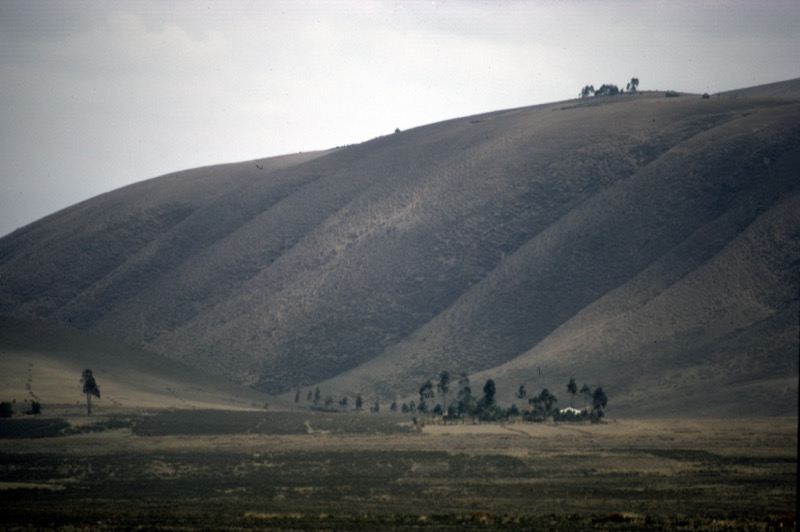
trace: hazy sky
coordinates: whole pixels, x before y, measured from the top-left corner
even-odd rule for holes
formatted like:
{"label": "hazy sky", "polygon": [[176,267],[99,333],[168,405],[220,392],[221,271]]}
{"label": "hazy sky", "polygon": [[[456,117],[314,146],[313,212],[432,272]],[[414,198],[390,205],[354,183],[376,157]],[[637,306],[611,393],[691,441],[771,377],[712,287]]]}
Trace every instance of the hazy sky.
{"label": "hazy sky", "polygon": [[714,92],[800,77],[800,1],[758,1],[468,1],[235,2],[229,1],[0,1],[0,235],[74,203],[130,183],[182,169],[360,142],[395,131],[459,116],[573,98],[585,84],[614,83],[622,87],[633,77],[640,78],[640,89]]}

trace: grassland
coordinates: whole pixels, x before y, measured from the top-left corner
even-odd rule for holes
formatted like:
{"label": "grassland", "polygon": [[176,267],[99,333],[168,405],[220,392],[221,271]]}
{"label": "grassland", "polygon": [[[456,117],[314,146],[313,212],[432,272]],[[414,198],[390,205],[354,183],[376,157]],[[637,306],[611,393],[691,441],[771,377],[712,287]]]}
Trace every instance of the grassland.
{"label": "grassland", "polygon": [[795,528],[797,419],[683,420],[618,420],[599,425],[513,424],[416,425],[410,417],[391,414],[325,414],[310,412],[236,412],[213,410],[114,411],[88,419],[51,409],[50,418],[0,420],[0,505],[6,530],[49,529],[70,527],[98,529],[303,529],[346,530],[533,529],[744,529]]}

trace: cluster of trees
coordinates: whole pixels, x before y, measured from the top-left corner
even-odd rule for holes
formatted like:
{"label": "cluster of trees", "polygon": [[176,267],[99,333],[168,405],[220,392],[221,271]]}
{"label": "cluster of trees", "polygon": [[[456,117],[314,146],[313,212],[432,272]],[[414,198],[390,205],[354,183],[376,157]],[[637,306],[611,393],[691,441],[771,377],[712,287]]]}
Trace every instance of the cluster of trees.
{"label": "cluster of trees", "polygon": [[[559,421],[578,421],[587,420],[598,421],[603,418],[608,399],[601,386],[593,390],[586,383],[579,389],[574,378],[570,379],[565,390],[571,395],[570,408],[559,410],[556,406],[558,398],[546,388],[536,395],[529,395],[523,383],[514,396],[524,403],[521,409],[516,403],[507,408],[502,406],[496,401],[497,391],[495,381],[488,378],[482,389],[482,395],[474,395],[468,377],[465,373],[454,381],[449,372],[443,371],[436,382],[429,379],[420,386],[418,402],[414,400],[400,405],[394,400],[389,408],[391,412],[416,413],[433,416],[441,416],[446,420],[469,420],[492,421],[506,420],[512,417],[520,417],[528,421],[544,421],[548,419]],[[346,396],[336,401],[330,394],[323,399],[318,387],[307,392],[306,399],[314,409],[346,411],[350,408],[350,400]],[[352,404],[356,412],[364,409],[365,401],[359,392]],[[579,393],[583,398],[583,409],[574,408],[574,402]],[[377,399],[370,407],[370,412],[379,412],[381,408]],[[301,401],[301,392],[298,388],[295,395],[295,404]],[[441,401],[436,401],[437,394]]]}
{"label": "cluster of trees", "polygon": [[[538,394],[529,396],[524,384],[520,385],[515,397],[528,403],[522,409],[515,403],[505,409],[496,402],[497,389],[493,379],[488,379],[483,387],[483,396],[473,395],[468,377],[464,373],[456,384],[456,397],[448,404],[447,398],[452,389],[452,382],[449,372],[443,371],[435,385],[430,379],[419,388],[419,403],[404,404],[402,408],[404,412],[417,412],[444,416],[446,420],[469,419],[485,421],[497,421],[519,416],[528,421],[544,421],[551,418],[558,421],[600,420],[604,415],[608,400],[601,386],[593,390],[586,384],[579,390],[573,377],[567,385],[567,390],[572,396],[570,409],[560,410],[556,408],[557,397],[546,388]],[[584,409],[574,409],[574,398],[580,392],[584,397]],[[442,399],[441,403],[434,404],[435,393],[434,388],[439,392]],[[591,403],[591,411],[586,405]]]}
{"label": "cluster of trees", "polygon": [[626,90],[630,93],[634,93],[638,91],[639,79],[634,77],[627,84],[625,89],[620,89],[616,84],[604,84],[596,90],[593,85],[585,85],[578,95],[582,98],[586,98],[593,95],[596,96],[613,96],[622,93]]}

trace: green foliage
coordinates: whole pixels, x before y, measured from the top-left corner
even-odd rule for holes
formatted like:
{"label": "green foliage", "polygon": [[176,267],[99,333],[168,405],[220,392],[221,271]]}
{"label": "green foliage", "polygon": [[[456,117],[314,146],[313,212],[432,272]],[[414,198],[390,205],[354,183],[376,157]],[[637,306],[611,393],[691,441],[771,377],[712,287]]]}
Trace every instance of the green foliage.
{"label": "green foliage", "polygon": [[431,380],[427,380],[420,388],[419,391],[420,402],[418,408],[419,411],[425,413],[427,412],[429,407],[428,402],[432,400],[435,396],[435,393],[433,389],[433,384]]}
{"label": "green foliage", "polygon": [[582,98],[586,98],[594,94],[595,90],[593,86],[594,85],[587,85],[583,87],[584,88],[580,91],[579,96]]}
{"label": "green foliage", "polygon": [[594,92],[594,96],[613,96],[619,94],[619,89],[616,85],[612,84],[604,84]]}
{"label": "green foliage", "polygon": [[571,398],[571,406],[575,407],[574,406],[574,398],[578,391],[578,388],[576,382],[574,378],[570,378],[570,379],[567,385],[567,390],[569,394],[570,392]]}

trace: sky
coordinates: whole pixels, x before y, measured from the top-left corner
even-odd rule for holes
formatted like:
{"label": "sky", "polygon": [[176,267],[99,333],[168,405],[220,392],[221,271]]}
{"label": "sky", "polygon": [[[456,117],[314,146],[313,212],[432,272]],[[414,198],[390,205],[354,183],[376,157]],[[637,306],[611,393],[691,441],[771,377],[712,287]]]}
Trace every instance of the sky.
{"label": "sky", "polygon": [[613,83],[623,87],[634,76],[640,80],[639,89],[713,93],[800,77],[800,2],[795,0],[689,1],[644,0],[566,1],[523,0],[469,1],[228,1],[0,0],[0,237],[55,211],[125,185],[183,169],[359,143],[394,131],[478,113],[571,99],[587,84]]}

